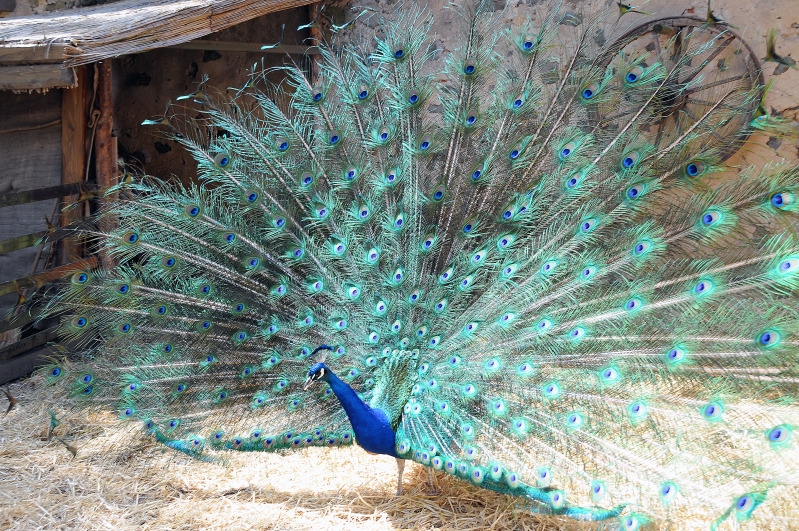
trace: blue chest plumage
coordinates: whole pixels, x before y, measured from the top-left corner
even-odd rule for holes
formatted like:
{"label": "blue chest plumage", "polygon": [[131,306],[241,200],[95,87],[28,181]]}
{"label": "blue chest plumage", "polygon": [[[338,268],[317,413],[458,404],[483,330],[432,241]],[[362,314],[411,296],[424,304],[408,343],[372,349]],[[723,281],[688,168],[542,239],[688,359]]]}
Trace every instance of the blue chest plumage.
{"label": "blue chest plumage", "polygon": [[328,379],[328,383],[347,414],[354,431],[358,444],[368,452],[398,457],[395,450],[395,432],[391,428],[387,414],[380,409],[372,408],[361,400],[355,391],[331,372]]}

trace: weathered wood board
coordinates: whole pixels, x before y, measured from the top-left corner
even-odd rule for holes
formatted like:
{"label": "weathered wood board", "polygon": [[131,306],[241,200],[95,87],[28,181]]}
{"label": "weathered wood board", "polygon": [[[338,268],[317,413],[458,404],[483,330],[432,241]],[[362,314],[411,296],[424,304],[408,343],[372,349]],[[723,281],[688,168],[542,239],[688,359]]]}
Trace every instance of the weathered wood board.
{"label": "weathered wood board", "polygon": [[[4,155],[0,160],[0,194],[60,185],[61,181],[61,91],[54,90],[44,94],[15,94],[4,91],[0,100],[0,150]],[[55,199],[0,208],[0,241],[46,230],[45,218],[51,216]],[[37,251],[36,246],[0,255],[0,283],[29,274]],[[17,300],[15,296],[0,297],[0,316],[4,316]]]}

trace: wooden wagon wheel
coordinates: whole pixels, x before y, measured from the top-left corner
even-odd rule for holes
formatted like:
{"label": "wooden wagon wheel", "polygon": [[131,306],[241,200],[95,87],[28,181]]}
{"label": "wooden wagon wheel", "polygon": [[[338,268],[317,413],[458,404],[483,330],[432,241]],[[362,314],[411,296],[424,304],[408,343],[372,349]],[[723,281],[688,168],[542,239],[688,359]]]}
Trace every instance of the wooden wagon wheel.
{"label": "wooden wagon wheel", "polygon": [[[739,149],[751,133],[749,125],[758,106],[764,83],[759,60],[752,49],[733,29],[725,25],[709,25],[703,18],[679,16],[654,19],[633,28],[617,39],[600,61],[603,66],[611,66],[626,57],[636,57],[649,53],[648,65],[658,59],[670,70],[676,70],[664,92],[671,95],[660,101],[660,114],[639,130],[654,143],[657,148],[666,146],[700,119],[714,126],[714,131],[707,145],[715,144],[721,160],[726,160]],[[601,127],[618,117],[619,109],[598,107],[592,110],[591,120]],[[686,64],[679,64],[686,51],[702,50]]]}

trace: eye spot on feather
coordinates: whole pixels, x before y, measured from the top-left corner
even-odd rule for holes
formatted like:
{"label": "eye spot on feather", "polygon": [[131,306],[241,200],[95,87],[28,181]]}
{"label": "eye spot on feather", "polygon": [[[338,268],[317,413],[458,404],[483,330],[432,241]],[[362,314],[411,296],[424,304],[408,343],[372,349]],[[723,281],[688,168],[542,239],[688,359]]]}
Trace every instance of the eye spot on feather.
{"label": "eye spot on feather", "polygon": [[799,269],[799,258],[789,258],[780,262],[777,268],[779,273],[784,274],[791,274],[796,273]]}
{"label": "eye spot on feather", "polygon": [[635,199],[639,197],[643,194],[644,190],[644,186],[641,184],[636,184],[627,189],[627,196],[631,199]]}
{"label": "eye spot on feather", "polygon": [[774,446],[784,446],[790,441],[792,433],[791,429],[787,426],[781,425],[772,428],[766,432],[766,439]]}
{"label": "eye spot on feather", "polygon": [[605,498],[606,492],[606,486],[604,482],[599,480],[593,480],[590,488],[591,496],[593,501],[598,502]]}
{"label": "eye spot on feather", "polygon": [[754,507],[754,498],[749,495],[745,495],[738,498],[735,505],[736,510],[740,512],[747,512]]}
{"label": "eye spot on feather", "polygon": [[561,388],[557,382],[551,382],[543,385],[543,393],[546,398],[550,399],[554,399],[560,396],[561,392]]}
{"label": "eye spot on feather", "polygon": [[639,152],[633,151],[624,155],[622,159],[621,164],[622,168],[626,170],[633,168],[637,163],[639,159]]}
{"label": "eye spot on feather", "polygon": [[640,79],[643,73],[643,69],[639,66],[635,66],[629,70],[625,76],[625,82],[631,85],[637,83]]}
{"label": "eye spot on feather", "polygon": [[476,72],[476,64],[474,60],[474,59],[469,58],[464,62],[463,69],[464,74],[468,76],[470,76]]}
{"label": "eye spot on feather", "polygon": [[702,224],[707,227],[710,227],[716,224],[721,220],[722,216],[720,212],[711,210],[706,212],[702,215],[701,220]]}
{"label": "eye spot on feather", "polygon": [[622,523],[624,531],[638,531],[641,526],[641,521],[636,515],[632,515],[624,518]]}
{"label": "eye spot on feather", "polygon": [[765,330],[759,334],[758,339],[759,344],[764,347],[771,347],[775,346],[780,343],[781,337],[780,333],[774,330]]}
{"label": "eye spot on feather", "polygon": [[785,192],[779,192],[772,195],[770,201],[771,205],[781,210],[786,208],[794,202],[794,199],[792,194]]}
{"label": "eye spot on feather", "polygon": [[230,161],[230,156],[226,153],[220,153],[214,156],[214,163],[219,167],[223,168],[229,165]]}
{"label": "eye spot on feather", "polygon": [[685,171],[686,175],[692,178],[699,176],[704,173],[705,169],[705,164],[700,161],[693,161],[688,163],[685,167]]}
{"label": "eye spot on feather", "polygon": [[546,487],[550,485],[552,481],[552,472],[550,468],[546,467],[539,467],[536,472],[536,483],[541,487]]}
{"label": "eye spot on feather", "polygon": [[583,88],[581,95],[584,100],[591,100],[599,91],[599,85],[596,83],[591,83]]}

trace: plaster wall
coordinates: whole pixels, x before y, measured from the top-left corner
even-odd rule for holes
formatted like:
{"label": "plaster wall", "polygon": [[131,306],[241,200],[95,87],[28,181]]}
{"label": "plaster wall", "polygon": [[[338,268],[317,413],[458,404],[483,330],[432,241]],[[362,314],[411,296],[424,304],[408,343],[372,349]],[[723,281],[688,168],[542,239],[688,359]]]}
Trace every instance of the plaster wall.
{"label": "plaster wall", "polygon": [[[779,54],[795,58],[799,66],[799,0],[785,0],[755,1],[749,0],[713,0],[712,9],[718,17],[738,27],[737,31],[750,45],[762,61],[766,54],[766,34],[772,28],[777,30],[777,50]],[[501,13],[502,26],[512,29],[520,26],[528,15],[534,17],[537,12],[545,13],[560,2],[562,11],[576,13],[591,14],[607,8],[611,21],[617,17],[618,11],[615,0],[493,0],[493,9]],[[629,0],[631,4],[641,10],[652,13],[649,17],[630,12],[622,17],[615,31],[606,33],[607,40],[653,17],[657,18],[684,14],[705,18],[708,4],[705,0]],[[389,14],[397,8],[398,0],[340,0],[333,3],[345,20],[351,20],[365,8],[374,10],[375,16],[362,18],[342,34],[343,40],[351,43],[366,42],[373,48],[372,34],[379,16]],[[768,105],[776,112],[796,122],[795,126],[799,129],[799,69],[792,69],[775,76],[776,63],[763,62],[763,71],[766,81],[773,78],[775,83],[769,94]],[[448,9],[449,0],[429,0],[425,4],[436,20],[433,29],[437,48],[444,53],[451,51],[461,27],[452,9]],[[738,159],[730,162],[760,164],[768,160],[780,159],[799,160],[799,142],[795,140],[774,140],[767,149],[753,149],[740,153]],[[769,138],[753,138],[757,143],[765,144]],[[438,61],[445,55],[439,52]]]}

